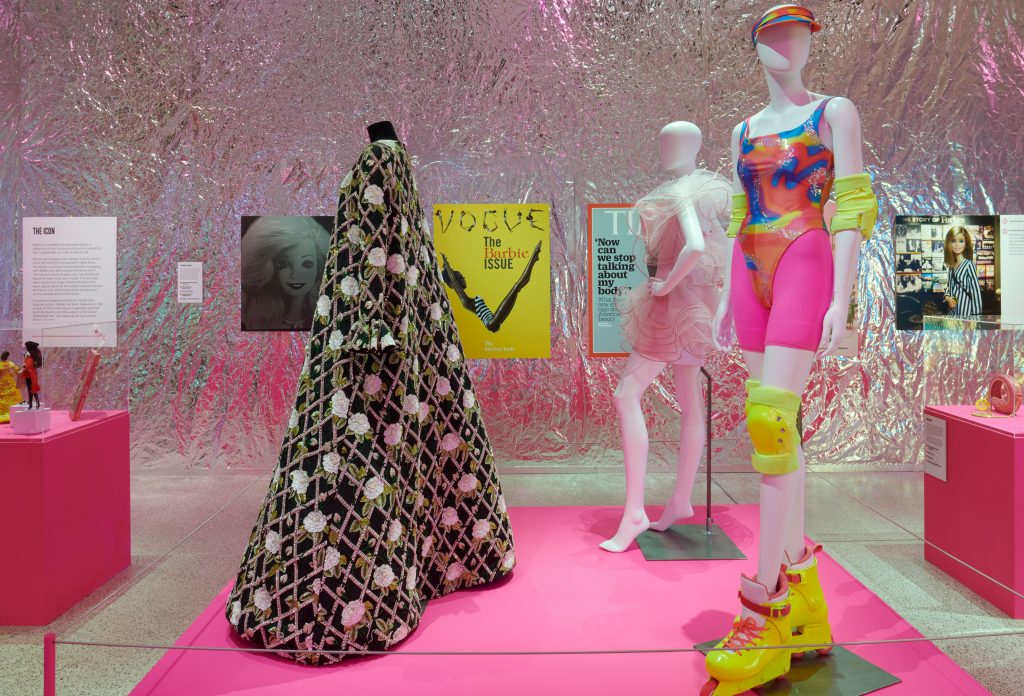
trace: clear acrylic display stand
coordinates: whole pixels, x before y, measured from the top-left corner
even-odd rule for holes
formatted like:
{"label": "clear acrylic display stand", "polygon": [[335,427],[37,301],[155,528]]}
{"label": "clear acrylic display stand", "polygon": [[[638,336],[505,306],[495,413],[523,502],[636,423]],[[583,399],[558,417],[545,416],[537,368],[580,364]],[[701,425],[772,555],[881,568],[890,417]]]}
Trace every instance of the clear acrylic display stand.
{"label": "clear acrylic display stand", "polygon": [[703,524],[676,524],[663,532],[645,531],[637,537],[637,542],[646,559],[650,561],[679,560],[745,559],[746,557],[720,526],[714,523],[711,501],[712,481],[711,459],[712,447],[711,437],[712,417],[712,381],[710,373],[702,366],[701,371],[706,380],[705,400],[706,406],[706,465],[705,469],[706,489],[705,520]]}

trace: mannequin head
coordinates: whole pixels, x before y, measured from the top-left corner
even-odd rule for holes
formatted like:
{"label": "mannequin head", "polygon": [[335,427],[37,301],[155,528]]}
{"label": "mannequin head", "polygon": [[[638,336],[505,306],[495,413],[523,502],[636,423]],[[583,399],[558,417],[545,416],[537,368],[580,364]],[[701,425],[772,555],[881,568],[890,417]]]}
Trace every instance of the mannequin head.
{"label": "mannequin head", "polygon": [[659,135],[659,146],[662,168],[667,171],[683,170],[685,174],[694,168],[696,156],[700,149],[702,142],[702,134],[700,130],[695,124],[684,121],[678,121],[667,124],[661,131]]}
{"label": "mannequin head", "polygon": [[[756,23],[752,38],[755,42],[755,47],[758,58],[767,71],[773,73],[799,73],[807,63],[812,33],[820,29],[820,25],[815,21],[809,11],[794,3],[775,6],[766,11]],[[783,11],[791,8],[799,11],[791,16]]]}

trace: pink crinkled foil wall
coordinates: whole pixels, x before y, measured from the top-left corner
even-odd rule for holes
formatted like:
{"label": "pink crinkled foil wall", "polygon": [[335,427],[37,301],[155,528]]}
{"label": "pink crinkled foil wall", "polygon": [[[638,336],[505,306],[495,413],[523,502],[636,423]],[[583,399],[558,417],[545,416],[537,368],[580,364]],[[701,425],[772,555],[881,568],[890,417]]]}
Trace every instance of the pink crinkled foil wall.
{"label": "pink crinkled foil wall", "polygon": [[[552,204],[553,358],[549,360],[478,361],[473,365],[489,431],[505,466],[581,467],[619,464],[618,435],[610,396],[624,361],[586,358],[586,204],[635,200],[665,178],[658,170],[655,134],[669,120],[693,120],[705,131],[704,165],[726,173],[730,128],[762,105],[767,93],[749,42],[749,25],[768,2],[405,2],[152,1],[5,1],[0,4],[0,221],[1,327],[18,327],[21,313],[20,228],[22,215],[114,215],[119,218],[120,348],[108,352],[89,401],[92,406],[132,406],[134,463],[144,467],[264,467],[273,463],[302,358],[302,334],[239,332],[238,217],[244,214],[332,214],[339,182],[365,142],[365,123],[391,119],[415,156],[422,202],[536,201]],[[895,214],[1021,212],[1020,121],[1024,75],[1021,4],[1016,1],[867,0],[809,3],[825,28],[815,38],[805,83],[818,92],[848,96],[858,105],[863,123],[865,160],[882,202],[880,224],[864,251],[860,281],[860,359],[829,359],[812,372],[805,410],[812,460],[820,466],[920,468],[920,413],[925,401],[972,401],[986,367],[1012,365],[1012,340],[993,334],[970,334],[956,351],[930,351],[922,335],[894,330],[890,217]],[[737,352],[715,359],[715,437],[721,465],[742,468],[741,391],[745,372]],[[677,430],[670,378],[664,377],[649,399],[659,464],[670,466]],[[58,406],[72,393],[83,352],[55,348],[48,356],[45,397]],[[205,261],[207,299],[202,308],[175,303],[176,262]],[[19,333],[8,329],[2,338],[15,349]]]}

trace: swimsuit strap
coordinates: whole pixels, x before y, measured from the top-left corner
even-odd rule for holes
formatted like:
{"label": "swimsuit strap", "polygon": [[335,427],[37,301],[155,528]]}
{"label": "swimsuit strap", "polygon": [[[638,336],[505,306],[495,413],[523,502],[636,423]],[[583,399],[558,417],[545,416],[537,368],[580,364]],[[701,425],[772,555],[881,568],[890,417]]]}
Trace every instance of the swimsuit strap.
{"label": "swimsuit strap", "polygon": [[748,130],[749,117],[744,120],[741,126],[741,131],[740,135],[741,143],[745,139],[747,130]]}
{"label": "swimsuit strap", "polygon": [[820,123],[824,113],[825,108],[829,102],[833,97],[830,96],[823,99],[819,106],[814,111],[811,118],[816,132],[820,132]]}

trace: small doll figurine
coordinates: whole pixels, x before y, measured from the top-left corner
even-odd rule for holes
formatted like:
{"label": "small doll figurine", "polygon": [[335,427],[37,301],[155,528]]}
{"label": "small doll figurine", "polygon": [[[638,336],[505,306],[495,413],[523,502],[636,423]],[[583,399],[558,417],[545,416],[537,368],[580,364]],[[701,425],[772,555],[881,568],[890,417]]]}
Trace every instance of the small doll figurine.
{"label": "small doll figurine", "polygon": [[9,412],[10,406],[20,403],[22,399],[17,384],[18,369],[16,364],[8,359],[10,354],[7,350],[0,354],[0,423],[8,423],[10,419]]}
{"label": "small doll figurine", "polygon": [[36,408],[41,408],[39,399],[40,385],[37,369],[42,367],[43,361],[38,342],[28,341],[24,343],[26,351],[23,368],[21,372],[21,377],[25,380],[26,386],[28,406],[31,409],[34,396]]}

